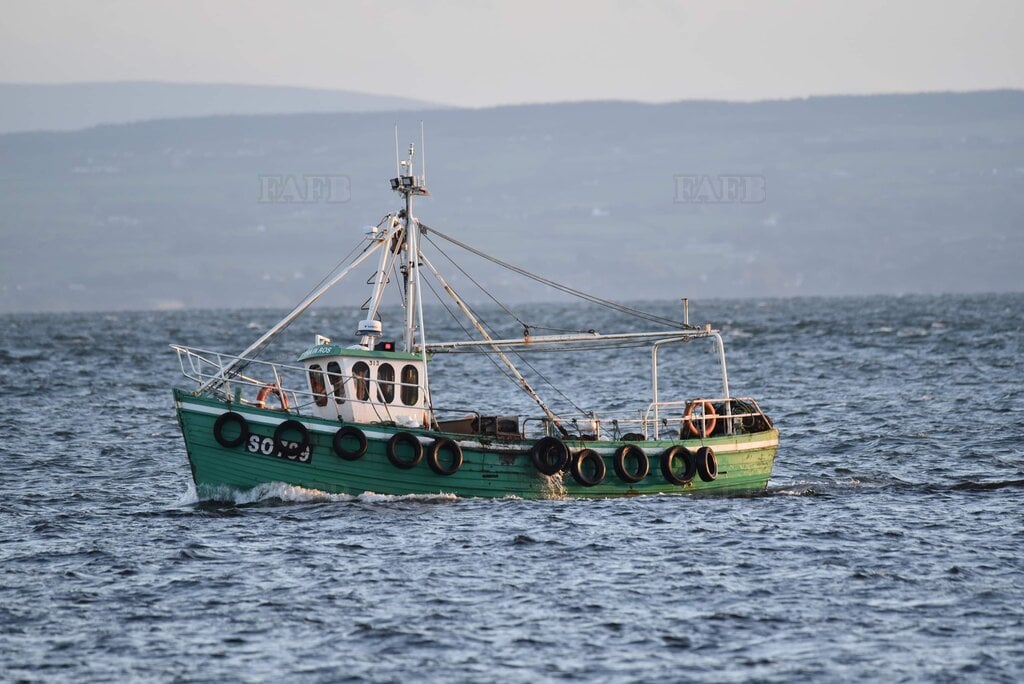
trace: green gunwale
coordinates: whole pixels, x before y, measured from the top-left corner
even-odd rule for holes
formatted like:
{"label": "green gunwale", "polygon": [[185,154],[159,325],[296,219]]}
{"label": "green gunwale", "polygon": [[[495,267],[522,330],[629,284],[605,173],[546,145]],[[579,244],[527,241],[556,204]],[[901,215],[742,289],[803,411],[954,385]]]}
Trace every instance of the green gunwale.
{"label": "green gunwale", "polygon": [[[600,498],[652,494],[710,494],[743,495],[763,492],[770,477],[778,444],[778,431],[690,440],[658,440],[631,442],[647,452],[651,466],[649,475],[637,484],[626,484],[617,478],[611,463],[614,450],[626,442],[565,440],[572,454],[583,448],[596,449],[607,467],[604,482],[590,488],[578,484],[570,475],[547,477],[535,472],[529,457],[532,440],[486,440],[479,437],[384,425],[358,425],[368,436],[367,454],[355,461],[344,461],[332,451],[333,434],[340,426],[339,422],[226,402],[176,389],[173,394],[194,480],[200,494],[223,487],[243,490],[275,482],[332,493],[357,495],[370,492],[381,494],[453,494],[461,497]],[[213,425],[219,415],[230,410],[241,414],[249,422],[250,433],[261,439],[272,436],[276,426],[286,419],[297,419],[309,429],[313,459],[309,464],[247,451],[245,444],[232,449],[224,448],[213,438]],[[427,440],[445,437],[458,441],[463,451],[463,466],[452,476],[436,475],[424,461],[413,468],[400,471],[386,457],[387,440],[397,432],[407,432]],[[682,486],[669,483],[662,477],[658,457],[666,448],[681,444],[691,450],[706,444],[716,450],[720,477],[706,483],[698,477]]]}
{"label": "green gunwale", "polygon": [[332,356],[367,357],[400,360],[422,360],[421,355],[397,351],[370,350],[349,348],[335,344],[317,345],[308,349],[300,355],[298,361],[303,361],[308,359]]}

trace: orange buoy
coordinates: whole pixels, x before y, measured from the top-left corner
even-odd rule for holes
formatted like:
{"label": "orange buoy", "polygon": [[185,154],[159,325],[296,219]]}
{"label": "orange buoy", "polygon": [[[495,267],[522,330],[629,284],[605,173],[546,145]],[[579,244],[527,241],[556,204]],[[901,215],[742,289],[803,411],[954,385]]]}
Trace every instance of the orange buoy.
{"label": "orange buoy", "polygon": [[257,407],[262,409],[266,407],[266,401],[269,395],[273,394],[277,396],[280,403],[280,410],[287,411],[290,407],[285,393],[280,386],[275,383],[262,386],[258,394],[256,401]]}
{"label": "orange buoy", "polygon": [[[683,418],[683,420],[691,434],[703,438],[711,434],[714,430],[717,424],[717,414],[710,401],[699,399],[690,402],[687,406]],[[703,410],[703,417],[696,417],[692,414],[699,405]]]}

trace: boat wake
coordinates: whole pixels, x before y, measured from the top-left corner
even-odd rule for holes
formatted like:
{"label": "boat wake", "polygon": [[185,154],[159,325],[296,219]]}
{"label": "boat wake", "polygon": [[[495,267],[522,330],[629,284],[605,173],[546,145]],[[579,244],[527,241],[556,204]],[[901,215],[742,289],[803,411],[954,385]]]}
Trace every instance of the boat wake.
{"label": "boat wake", "polygon": [[357,495],[338,494],[286,484],[281,482],[273,482],[260,485],[251,489],[242,490],[224,486],[209,487],[203,486],[189,503],[196,505],[224,504],[241,506],[260,505],[282,505],[302,503],[349,503],[353,502],[374,503],[384,503],[413,501],[420,502],[441,502],[456,501],[460,499],[457,495],[448,493],[391,495],[368,492]]}
{"label": "boat wake", "polygon": [[402,501],[411,501],[432,503],[457,501],[462,499],[457,494],[448,493],[422,494],[392,495],[378,494],[371,492],[367,492],[354,497],[354,500],[373,503],[383,503]]}

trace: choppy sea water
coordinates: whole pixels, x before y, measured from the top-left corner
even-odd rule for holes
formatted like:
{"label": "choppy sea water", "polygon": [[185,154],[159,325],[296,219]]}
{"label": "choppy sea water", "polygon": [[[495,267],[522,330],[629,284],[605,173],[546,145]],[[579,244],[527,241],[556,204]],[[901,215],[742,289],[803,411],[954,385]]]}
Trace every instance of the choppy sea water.
{"label": "choppy sea water", "polygon": [[[280,315],[265,311],[28,315],[0,316],[0,679],[36,681],[260,681],[280,677],[303,681],[1022,681],[1024,667],[1024,295],[714,301],[695,304],[692,317],[720,325],[726,337],[733,393],[755,396],[781,429],[782,445],[767,494],[744,499],[651,497],[612,501],[541,501],[333,496],[279,486],[199,501],[192,486],[168,388],[181,382],[169,341],[237,352]],[[530,358],[533,367],[585,408],[640,404],[649,397],[648,358],[612,350],[594,368],[560,354]],[[525,411],[500,377],[486,387],[476,380],[498,375],[485,356],[436,358],[431,380],[456,403],[504,402]],[[285,358],[311,342],[313,332],[350,331],[358,315],[350,310],[326,310],[293,326],[279,353]],[[568,327],[611,329],[623,322],[565,305],[527,308],[530,316]],[[701,369],[665,360],[666,369],[683,389]]]}

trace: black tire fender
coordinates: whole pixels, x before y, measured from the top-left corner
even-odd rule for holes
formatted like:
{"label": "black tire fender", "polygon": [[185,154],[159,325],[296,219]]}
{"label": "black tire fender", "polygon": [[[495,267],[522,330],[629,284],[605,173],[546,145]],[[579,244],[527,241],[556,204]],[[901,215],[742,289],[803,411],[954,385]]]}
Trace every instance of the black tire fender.
{"label": "black tire fender", "polygon": [[530,450],[531,460],[536,470],[545,475],[552,476],[565,468],[569,458],[569,451],[567,446],[560,440],[549,435],[537,441]]}
{"label": "black tire fender", "polygon": [[[451,439],[442,437],[435,440],[431,445],[427,453],[427,463],[431,470],[435,473],[442,476],[449,476],[455,474],[460,468],[463,462],[463,455],[461,447],[458,443]],[[446,467],[441,464],[439,457],[441,450],[448,450],[452,456],[452,461],[450,465]]]}
{"label": "black tire fender", "polygon": [[[336,455],[345,460],[350,461],[354,461],[360,458],[365,454],[368,444],[367,439],[363,431],[356,427],[349,425],[340,428],[334,435],[332,439],[332,449]],[[354,438],[359,443],[355,450],[347,449],[344,444],[345,439]]]}
{"label": "black tire fender", "polygon": [[[634,444],[627,444],[618,448],[614,454],[613,467],[618,478],[625,483],[633,484],[641,481],[649,475],[650,463],[646,453],[638,446]],[[637,464],[635,471],[630,471],[627,465],[627,461],[630,457],[634,458]]]}
{"label": "black tire fender", "polygon": [[[588,448],[584,448],[575,455],[571,460],[571,474],[577,483],[585,487],[590,487],[598,485],[604,480],[606,473],[606,468],[603,458],[595,451]],[[593,476],[587,476],[584,470],[585,461],[591,461],[594,465],[594,472]]]}
{"label": "black tire fender", "polygon": [[[389,440],[387,446],[387,456],[390,462],[396,467],[400,469],[410,469],[421,463],[423,456],[423,447],[419,440],[413,435],[407,432],[397,432]],[[413,457],[408,460],[403,459],[398,453],[397,449],[400,443],[405,443],[413,449]]]}
{"label": "black tire fender", "polygon": [[[662,474],[665,480],[673,484],[682,486],[691,482],[696,472],[696,460],[691,452],[681,445],[677,445],[669,448],[661,455],[660,463]],[[674,463],[676,459],[682,457],[685,466],[682,474],[676,472],[674,468]]]}
{"label": "black tire fender", "polygon": [[[310,435],[308,429],[299,421],[293,419],[289,419],[280,423],[275,430],[273,436],[275,448],[288,458],[294,458],[307,449],[310,445]],[[300,436],[299,442],[294,446],[284,440],[284,434],[289,430],[298,432]]]}
{"label": "black tire fender", "polygon": [[718,475],[718,467],[717,458],[712,448],[707,446],[702,446],[697,450],[695,458],[697,471],[702,481],[709,482],[714,481]]}
{"label": "black tire fender", "polygon": [[[231,410],[220,415],[215,422],[213,428],[213,434],[216,440],[222,447],[229,448],[234,448],[240,446],[248,439],[250,432],[248,424],[245,418],[241,415]],[[239,434],[237,438],[233,439],[226,439],[223,434],[224,427],[229,423],[236,423],[239,427]]]}

